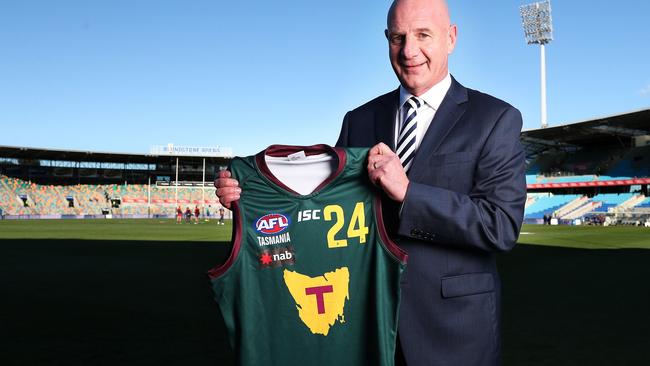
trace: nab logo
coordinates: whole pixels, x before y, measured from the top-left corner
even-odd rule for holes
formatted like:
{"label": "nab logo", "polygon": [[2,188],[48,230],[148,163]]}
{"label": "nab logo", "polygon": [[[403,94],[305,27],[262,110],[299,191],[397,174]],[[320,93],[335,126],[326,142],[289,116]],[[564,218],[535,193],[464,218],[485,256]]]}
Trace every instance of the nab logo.
{"label": "nab logo", "polygon": [[287,247],[285,248],[275,248],[270,250],[266,250],[262,251],[259,255],[259,260],[261,268],[273,267],[277,267],[285,265],[291,265],[295,264],[295,253],[293,247]]}
{"label": "nab logo", "polygon": [[256,231],[267,235],[276,234],[280,233],[287,229],[290,223],[289,219],[285,215],[279,214],[268,214],[261,217],[257,220],[255,225]]}

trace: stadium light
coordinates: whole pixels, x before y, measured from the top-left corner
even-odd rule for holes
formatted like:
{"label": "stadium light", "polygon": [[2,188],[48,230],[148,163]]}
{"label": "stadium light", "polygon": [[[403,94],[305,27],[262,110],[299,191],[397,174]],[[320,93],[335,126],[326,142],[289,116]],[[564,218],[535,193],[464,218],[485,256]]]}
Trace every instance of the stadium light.
{"label": "stadium light", "polygon": [[522,23],[526,40],[528,44],[540,44],[541,54],[541,127],[545,129],[548,125],[547,122],[546,99],[546,75],[545,52],[545,45],[553,40],[552,31],[551,6],[550,0],[520,6],[520,14],[522,18]]}

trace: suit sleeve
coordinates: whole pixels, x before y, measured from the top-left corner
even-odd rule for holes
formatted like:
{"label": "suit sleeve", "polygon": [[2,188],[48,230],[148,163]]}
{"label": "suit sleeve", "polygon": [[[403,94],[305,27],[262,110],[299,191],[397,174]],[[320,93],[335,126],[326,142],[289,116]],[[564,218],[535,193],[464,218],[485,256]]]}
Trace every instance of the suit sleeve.
{"label": "suit sleeve", "polygon": [[414,182],[410,182],[403,205],[398,230],[400,235],[437,244],[476,249],[489,252],[509,251],[515,245],[521,227],[526,196],[524,153],[519,141],[522,124],[521,114],[514,107],[507,107],[499,117],[481,150],[474,174],[474,181],[470,191],[461,193],[448,189]]}
{"label": "suit sleeve", "polygon": [[340,147],[347,147],[349,146],[348,135],[348,129],[350,117],[351,112],[347,112],[345,116],[344,117],[340,134],[335,146]]}

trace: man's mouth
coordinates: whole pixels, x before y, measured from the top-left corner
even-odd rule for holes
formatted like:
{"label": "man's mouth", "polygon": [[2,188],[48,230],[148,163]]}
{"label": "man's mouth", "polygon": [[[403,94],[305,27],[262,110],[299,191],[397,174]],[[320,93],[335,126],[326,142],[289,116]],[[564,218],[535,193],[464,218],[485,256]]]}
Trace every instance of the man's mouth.
{"label": "man's mouth", "polygon": [[425,65],[426,63],[425,61],[424,63],[414,64],[402,64],[402,67],[406,70],[414,70]]}

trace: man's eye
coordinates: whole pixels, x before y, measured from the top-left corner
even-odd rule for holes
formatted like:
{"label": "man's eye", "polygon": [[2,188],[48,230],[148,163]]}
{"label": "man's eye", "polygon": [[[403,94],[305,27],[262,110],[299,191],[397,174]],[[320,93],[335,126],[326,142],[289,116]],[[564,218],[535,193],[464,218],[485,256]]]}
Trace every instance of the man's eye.
{"label": "man's eye", "polygon": [[420,33],[419,32],[418,37],[421,40],[427,39],[431,36],[429,34],[425,33]]}
{"label": "man's eye", "polygon": [[394,35],[390,37],[390,42],[394,44],[401,44],[403,41],[403,37],[399,35]]}

